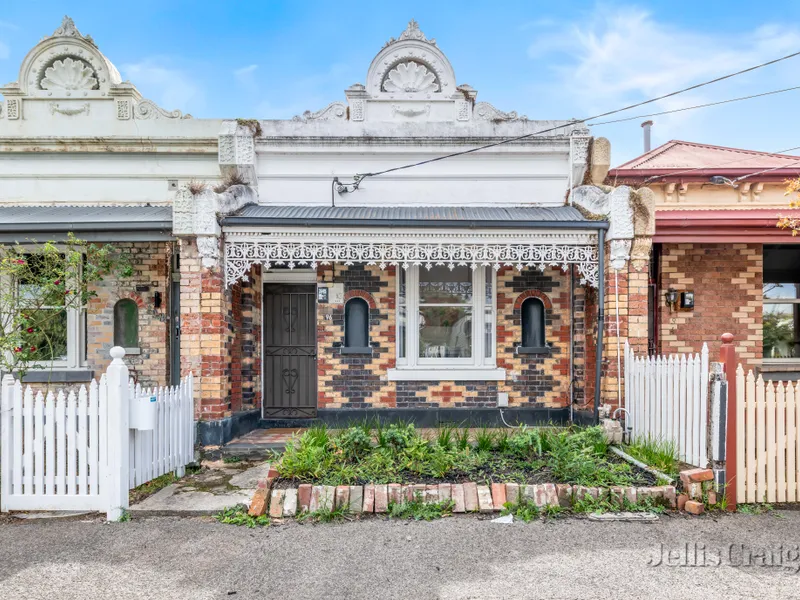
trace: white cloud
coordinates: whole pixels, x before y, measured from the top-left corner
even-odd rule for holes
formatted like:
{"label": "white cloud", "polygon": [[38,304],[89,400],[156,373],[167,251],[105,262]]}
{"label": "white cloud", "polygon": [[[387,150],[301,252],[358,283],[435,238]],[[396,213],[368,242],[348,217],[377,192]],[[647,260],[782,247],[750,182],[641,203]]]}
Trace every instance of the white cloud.
{"label": "white cloud", "polygon": [[123,65],[122,70],[125,79],[129,79],[143,94],[167,110],[179,109],[185,112],[200,111],[205,103],[205,98],[202,88],[196,84],[188,74],[179,69],[165,66],[168,61],[157,58],[150,58],[141,62]]}
{"label": "white cloud", "polygon": [[250,64],[250,65],[236,69],[232,72],[235,78],[242,86],[251,89],[257,88],[257,83],[255,78],[255,74],[258,68],[258,64]]}
{"label": "white cloud", "polygon": [[[740,70],[791,52],[800,46],[800,30],[789,26],[765,25],[740,35],[733,31],[705,32],[656,20],[648,11],[635,7],[598,5],[590,17],[579,22],[563,24],[541,36],[529,46],[529,57],[549,61],[553,78],[549,87],[555,86],[558,94],[569,94],[583,111],[595,112],[667,93],[730,72]],[[653,111],[677,108],[705,101],[712,88],[661,101],[652,107]],[[775,69],[763,77],[761,72],[735,78],[736,95],[745,95],[743,83],[775,77],[780,70]]]}

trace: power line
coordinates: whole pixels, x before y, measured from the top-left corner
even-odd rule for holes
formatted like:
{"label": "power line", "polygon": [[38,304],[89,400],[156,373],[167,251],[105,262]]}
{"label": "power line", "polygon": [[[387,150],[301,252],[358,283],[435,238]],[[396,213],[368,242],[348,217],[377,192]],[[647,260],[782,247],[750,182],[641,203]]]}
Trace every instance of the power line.
{"label": "power line", "polygon": [[791,162],[786,165],[782,165],[748,174],[738,177],[732,180],[735,183],[750,177],[766,173],[787,167],[796,164],[800,164],[800,158],[798,160]]}
{"label": "power line", "polygon": [[466,150],[391,168],[380,171],[356,175],[353,182],[349,184],[339,183],[339,191],[348,191],[348,186],[352,186],[353,190],[358,189],[362,181],[368,177],[375,177],[389,173],[412,168],[472,153],[536,136],[574,125],[601,118],[652,103],[747,73],[800,55],[800,50],[785,56],[738,71],[653,98],[613,110],[598,114],[588,118],[571,120],[558,126],[498,141]]}
{"label": "power line", "polygon": [[675,113],[702,108],[710,107],[772,95],[800,89],[800,86],[793,87],[752,95],[692,106],[676,109],[613,120],[591,123],[587,123],[588,126],[604,125],[609,124],[629,121]]}

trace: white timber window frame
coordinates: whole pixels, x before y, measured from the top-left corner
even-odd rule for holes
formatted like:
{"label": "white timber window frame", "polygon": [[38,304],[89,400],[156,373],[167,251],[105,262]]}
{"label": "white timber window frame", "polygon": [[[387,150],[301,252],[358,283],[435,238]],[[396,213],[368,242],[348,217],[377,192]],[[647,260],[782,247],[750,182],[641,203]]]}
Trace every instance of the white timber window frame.
{"label": "white timber window frame", "polygon": [[[439,303],[434,306],[469,308],[471,312],[471,357],[430,357],[420,356],[420,337],[419,316],[415,321],[416,326],[411,328],[409,315],[420,315],[420,308],[433,305],[420,302],[420,270],[426,267],[413,265],[406,268],[398,267],[396,295],[396,328],[397,368],[388,370],[389,381],[416,380],[451,380],[500,381],[505,380],[505,370],[496,368],[496,272],[493,268],[481,266],[471,270],[472,278],[472,302]],[[403,294],[403,279],[405,279],[405,294]],[[404,326],[402,314],[406,317]]]}

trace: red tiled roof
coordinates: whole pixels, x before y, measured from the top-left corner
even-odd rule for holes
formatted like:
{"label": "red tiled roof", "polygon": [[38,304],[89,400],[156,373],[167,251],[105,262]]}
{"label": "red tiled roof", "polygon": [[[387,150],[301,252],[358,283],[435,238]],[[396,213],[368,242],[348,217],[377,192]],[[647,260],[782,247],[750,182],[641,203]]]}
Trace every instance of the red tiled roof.
{"label": "red tiled roof", "polygon": [[609,177],[616,178],[635,179],[657,175],[686,179],[694,177],[706,178],[712,175],[718,175],[735,177],[761,170],[776,169],[766,174],[769,178],[783,179],[800,175],[800,156],[787,155],[710,145],[677,140],[673,140],[609,171]]}

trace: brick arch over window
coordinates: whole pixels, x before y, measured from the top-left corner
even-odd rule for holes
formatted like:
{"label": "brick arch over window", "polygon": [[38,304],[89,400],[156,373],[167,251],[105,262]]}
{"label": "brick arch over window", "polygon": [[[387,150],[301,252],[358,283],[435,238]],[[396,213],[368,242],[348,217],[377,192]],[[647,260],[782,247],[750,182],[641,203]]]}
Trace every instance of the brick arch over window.
{"label": "brick arch over window", "polygon": [[365,300],[371,310],[377,310],[377,304],[375,300],[371,294],[365,291],[361,290],[349,290],[344,295],[344,303],[353,298],[361,298]]}
{"label": "brick arch over window", "polygon": [[552,310],[552,304],[550,298],[542,292],[538,290],[526,290],[517,297],[514,303],[514,309],[517,310],[521,309],[522,303],[529,298],[537,298],[541,300],[546,310]]}

